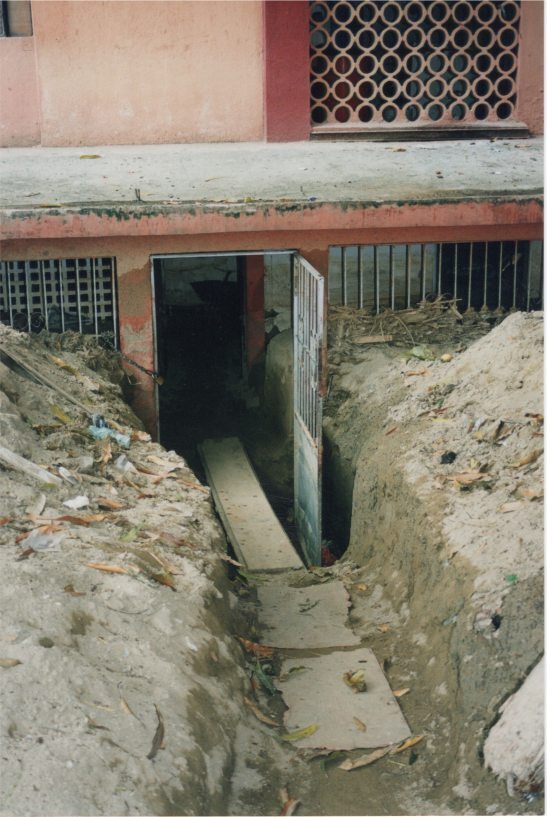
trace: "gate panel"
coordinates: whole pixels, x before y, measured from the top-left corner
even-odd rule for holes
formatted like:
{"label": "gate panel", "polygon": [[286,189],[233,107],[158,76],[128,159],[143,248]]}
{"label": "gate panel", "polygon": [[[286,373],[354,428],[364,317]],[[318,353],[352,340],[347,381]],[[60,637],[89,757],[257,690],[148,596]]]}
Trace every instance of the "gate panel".
{"label": "gate panel", "polygon": [[293,259],[294,315],[293,323],[294,341],[294,473],[295,519],[299,537],[306,559],[310,564],[319,565],[321,561],[321,479],[322,457],[322,363],[324,359],[323,309],[324,303],[324,278],[301,256],[295,255]]}

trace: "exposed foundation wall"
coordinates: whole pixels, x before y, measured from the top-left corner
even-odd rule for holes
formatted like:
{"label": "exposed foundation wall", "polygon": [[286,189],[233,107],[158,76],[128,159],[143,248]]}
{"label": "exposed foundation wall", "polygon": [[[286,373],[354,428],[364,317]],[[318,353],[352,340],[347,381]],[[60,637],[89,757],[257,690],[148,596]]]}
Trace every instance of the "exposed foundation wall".
{"label": "exposed foundation wall", "polygon": [[[391,207],[383,219],[377,210],[373,215],[382,225],[371,224],[369,229],[327,229],[307,230],[289,229],[293,219],[301,218],[301,214],[285,216],[288,229],[244,231],[240,219],[230,219],[231,232],[197,233],[198,221],[204,230],[208,225],[206,218],[189,221],[186,234],[174,235],[138,235],[122,237],[58,238],[3,241],[1,247],[1,259],[10,260],[111,256],[116,258],[121,351],[146,369],[155,370],[154,327],[154,308],[151,281],[151,255],[175,253],[259,251],[296,249],[324,275],[328,275],[329,245],[340,244],[473,240],[535,239],[542,237],[542,227],[535,212],[529,216],[534,223],[518,223],[518,205],[501,205],[501,209],[509,219],[502,224],[487,224],[489,214],[478,206],[469,205],[468,219],[477,211],[477,226],[440,227],[409,227],[403,223],[411,220],[412,207],[398,209],[399,217],[404,226],[392,227]],[[125,367],[137,379],[132,407],[153,435],[156,427],[156,387],[152,378],[125,363]],[[215,224],[228,229],[225,216],[215,216]],[[73,230],[81,228],[81,223],[74,219]],[[332,207],[335,214],[340,218],[341,211]],[[465,205],[458,205],[456,210],[462,210],[462,218]],[[438,208],[440,221],[444,212],[442,208]],[[146,227],[147,218],[137,224]],[[352,213],[348,210],[347,219],[351,223]]]}

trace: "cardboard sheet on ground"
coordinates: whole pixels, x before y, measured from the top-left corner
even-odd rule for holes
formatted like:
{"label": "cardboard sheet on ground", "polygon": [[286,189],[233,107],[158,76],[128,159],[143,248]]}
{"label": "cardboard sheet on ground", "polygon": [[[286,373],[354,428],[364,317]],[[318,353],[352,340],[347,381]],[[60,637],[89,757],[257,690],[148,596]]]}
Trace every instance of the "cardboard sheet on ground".
{"label": "cardboard sheet on ground", "polygon": [[[383,747],[406,739],[411,733],[398,704],[372,651],[365,648],[351,651],[336,651],[324,656],[309,658],[291,658],[283,662],[280,678],[288,675],[288,680],[275,682],[289,708],[285,715],[285,725],[288,733],[316,724],[318,728],[312,735],[295,742],[295,746],[302,748],[345,750]],[[354,692],[343,680],[344,672],[364,669],[367,688],[365,692]],[[367,728],[364,732],[355,718]],[[306,669],[295,671],[298,666]]]}
{"label": "cardboard sheet on ground", "polygon": [[357,646],[361,641],[347,626],[349,595],[341,582],[335,581],[327,583],[297,588],[275,583],[257,587],[259,604],[259,619],[263,629],[261,642],[275,647],[291,649],[311,649],[325,647]]}

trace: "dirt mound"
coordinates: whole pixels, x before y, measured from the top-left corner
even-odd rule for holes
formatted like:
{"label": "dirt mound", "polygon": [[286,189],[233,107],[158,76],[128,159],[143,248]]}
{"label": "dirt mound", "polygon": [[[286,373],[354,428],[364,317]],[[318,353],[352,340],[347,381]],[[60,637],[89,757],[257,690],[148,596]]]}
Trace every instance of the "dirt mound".
{"label": "dirt mound", "polygon": [[271,783],[254,769],[256,752],[275,756],[277,745],[263,733],[244,703],[244,695],[252,695],[239,644],[230,633],[237,599],[227,581],[225,564],[226,542],[205,489],[179,456],[151,442],[121,397],[119,360],[87,339],[78,341],[70,337],[30,337],[0,326],[0,555],[3,621],[0,636],[0,676],[2,704],[0,715],[2,815],[121,814],[193,814],[226,813],[234,801],[241,807],[250,788],[255,794]]}
{"label": "dirt mound", "polygon": [[[340,339],[351,358],[334,342],[333,354],[339,356],[326,413],[326,440],[345,492],[353,485],[353,502],[345,511],[352,524],[347,558],[361,565],[359,589],[353,590],[354,618],[378,656],[385,656],[385,667],[392,687],[411,688],[400,703],[414,732],[427,734],[427,742],[405,780],[407,803],[418,796],[443,813],[518,813],[542,809],[535,790],[520,790],[521,801],[509,798],[504,787],[483,767],[483,743],[505,699],[519,687],[543,653],[543,391],[543,315],[515,313],[482,338],[471,342],[463,335],[417,347],[409,340],[403,358],[400,349],[357,345],[358,323]],[[392,793],[399,807],[404,809],[405,794],[394,786]],[[343,506],[343,497],[335,493],[331,501]]]}

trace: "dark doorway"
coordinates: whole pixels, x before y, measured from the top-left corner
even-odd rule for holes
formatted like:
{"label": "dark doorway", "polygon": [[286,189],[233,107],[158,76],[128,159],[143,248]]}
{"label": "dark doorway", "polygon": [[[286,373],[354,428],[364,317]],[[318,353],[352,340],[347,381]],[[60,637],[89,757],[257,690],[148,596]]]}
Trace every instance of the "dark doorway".
{"label": "dark doorway", "polygon": [[164,381],[159,390],[160,440],[165,447],[176,450],[184,456],[191,468],[201,474],[201,466],[195,445],[208,436],[227,436],[235,434],[250,395],[246,394],[244,375],[243,311],[244,307],[243,271],[240,259],[234,256],[223,257],[159,259],[154,262],[158,367]]}

